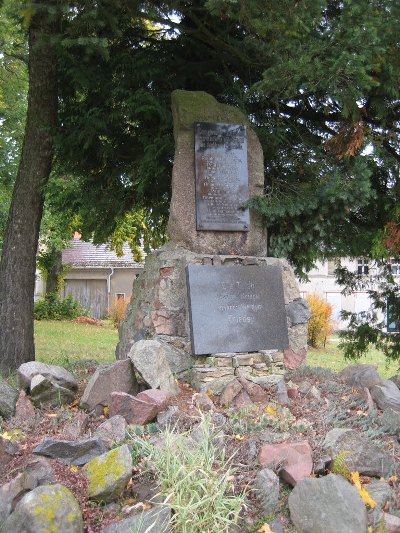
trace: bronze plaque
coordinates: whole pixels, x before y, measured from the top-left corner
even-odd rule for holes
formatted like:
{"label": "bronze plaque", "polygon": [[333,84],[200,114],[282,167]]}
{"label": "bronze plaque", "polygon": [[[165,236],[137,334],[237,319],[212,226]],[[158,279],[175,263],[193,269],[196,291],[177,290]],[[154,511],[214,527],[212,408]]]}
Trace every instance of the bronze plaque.
{"label": "bronze plaque", "polygon": [[187,266],[187,277],[192,353],[198,355],[222,352],[250,352],[262,349],[274,349],[283,350],[289,347],[286,307],[285,307],[281,267],[274,265],[232,265],[228,266],[191,265]]}
{"label": "bronze plaque", "polygon": [[249,231],[249,210],[242,207],[248,198],[247,135],[245,126],[240,124],[202,123],[195,123],[195,160],[196,182],[196,212],[197,230],[230,231]]}

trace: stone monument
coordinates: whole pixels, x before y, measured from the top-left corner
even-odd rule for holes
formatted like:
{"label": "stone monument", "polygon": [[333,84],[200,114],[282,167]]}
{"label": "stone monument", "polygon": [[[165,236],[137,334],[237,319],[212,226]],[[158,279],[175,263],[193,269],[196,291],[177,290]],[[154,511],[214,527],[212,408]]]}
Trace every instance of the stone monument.
{"label": "stone monument", "polygon": [[[173,168],[171,208],[168,226],[169,242],[146,258],[144,271],[134,283],[132,299],[125,322],[121,323],[117,359],[131,357],[139,373],[146,373],[145,365],[156,361],[159,369],[161,358],[176,377],[188,380],[199,390],[210,389],[217,393],[236,376],[262,376],[298,366],[306,358],[308,306],[300,296],[292,269],[285,259],[267,257],[265,228],[259,215],[246,208],[245,202],[250,197],[263,194],[264,181],[263,156],[261,146],[246,117],[236,108],[219,103],[211,96],[202,92],[173,91],[172,106],[176,149]],[[152,359],[149,355],[149,346],[160,352]]]}

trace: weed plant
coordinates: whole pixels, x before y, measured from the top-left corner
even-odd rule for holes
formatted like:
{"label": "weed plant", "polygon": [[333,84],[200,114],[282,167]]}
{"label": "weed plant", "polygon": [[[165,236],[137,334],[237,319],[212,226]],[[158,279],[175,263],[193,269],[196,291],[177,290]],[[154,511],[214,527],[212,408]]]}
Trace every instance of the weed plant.
{"label": "weed plant", "polygon": [[259,433],[267,429],[271,429],[274,431],[284,432],[289,430],[296,420],[289,410],[289,409],[272,401],[268,406],[252,404],[254,405],[245,406],[232,410],[228,411],[229,422],[232,429],[235,434],[246,434]]}
{"label": "weed plant", "polygon": [[136,436],[136,444],[139,443],[147,457],[148,464],[158,479],[161,493],[172,508],[174,512],[172,520],[173,529],[175,533],[195,533],[200,531],[204,533],[227,532],[232,525],[237,523],[238,517],[245,500],[245,492],[235,494],[231,483],[233,471],[231,467],[231,460],[225,458],[215,444],[215,435],[216,431],[209,417],[204,417],[200,424],[202,438],[195,442],[190,437],[189,433],[178,434],[169,428],[162,433],[159,445],[152,444],[149,440]]}

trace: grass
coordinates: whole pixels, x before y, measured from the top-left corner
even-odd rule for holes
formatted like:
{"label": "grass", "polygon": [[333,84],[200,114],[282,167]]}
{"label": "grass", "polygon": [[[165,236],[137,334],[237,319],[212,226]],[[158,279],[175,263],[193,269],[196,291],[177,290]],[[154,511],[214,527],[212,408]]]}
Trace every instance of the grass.
{"label": "grass", "polygon": [[35,321],[35,338],[36,360],[43,362],[63,366],[69,366],[82,361],[93,360],[99,363],[109,363],[115,361],[115,349],[118,342],[118,331],[115,329],[110,321],[104,321],[102,326],[98,326],[87,324],[75,323],[71,321]]}
{"label": "grass", "polygon": [[339,349],[337,339],[333,338],[327,343],[326,348],[317,349],[311,348],[308,349],[307,362],[308,365],[313,367],[318,366],[325,368],[330,368],[336,372],[341,370],[351,364],[371,364],[376,365],[381,376],[386,379],[391,377],[399,372],[399,363],[391,362],[388,364],[382,352],[379,351],[374,348],[370,348],[367,354],[358,360],[356,361],[344,360],[343,352]]}

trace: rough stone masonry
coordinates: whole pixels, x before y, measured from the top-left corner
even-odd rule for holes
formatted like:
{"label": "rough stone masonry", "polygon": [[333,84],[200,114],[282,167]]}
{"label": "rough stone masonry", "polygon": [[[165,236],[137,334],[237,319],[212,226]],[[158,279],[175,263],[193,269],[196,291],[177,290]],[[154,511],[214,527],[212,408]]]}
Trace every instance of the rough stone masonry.
{"label": "rough stone masonry", "polygon": [[[200,231],[196,224],[196,188],[194,140],[195,124],[200,122],[245,125],[247,133],[248,185],[250,196],[262,194],[264,178],[262,149],[245,116],[236,108],[219,103],[211,96],[202,92],[175,91],[172,95],[172,108],[174,121],[175,153],[172,183],[172,197],[168,227],[169,243],[148,255],[143,272],[134,282],[132,298],[125,321],[120,326],[120,340],[116,353],[117,359],[127,358],[135,343],[149,339],[156,339],[168,345],[168,363],[174,374],[190,381],[196,388],[203,390],[209,388],[217,392],[236,375],[260,376],[272,373],[283,373],[286,368],[294,368],[304,361],[306,353],[309,310],[306,303],[300,296],[293,270],[285,259],[266,257],[266,230],[259,215],[250,210],[250,224],[246,231]],[[234,265],[260,267],[279,266],[282,274],[284,308],[287,316],[281,327],[287,330],[288,344],[280,349],[260,349],[255,352],[219,350],[201,357],[193,356],[186,270],[188,265],[206,265],[225,269]],[[274,301],[263,303],[274,307]]]}

